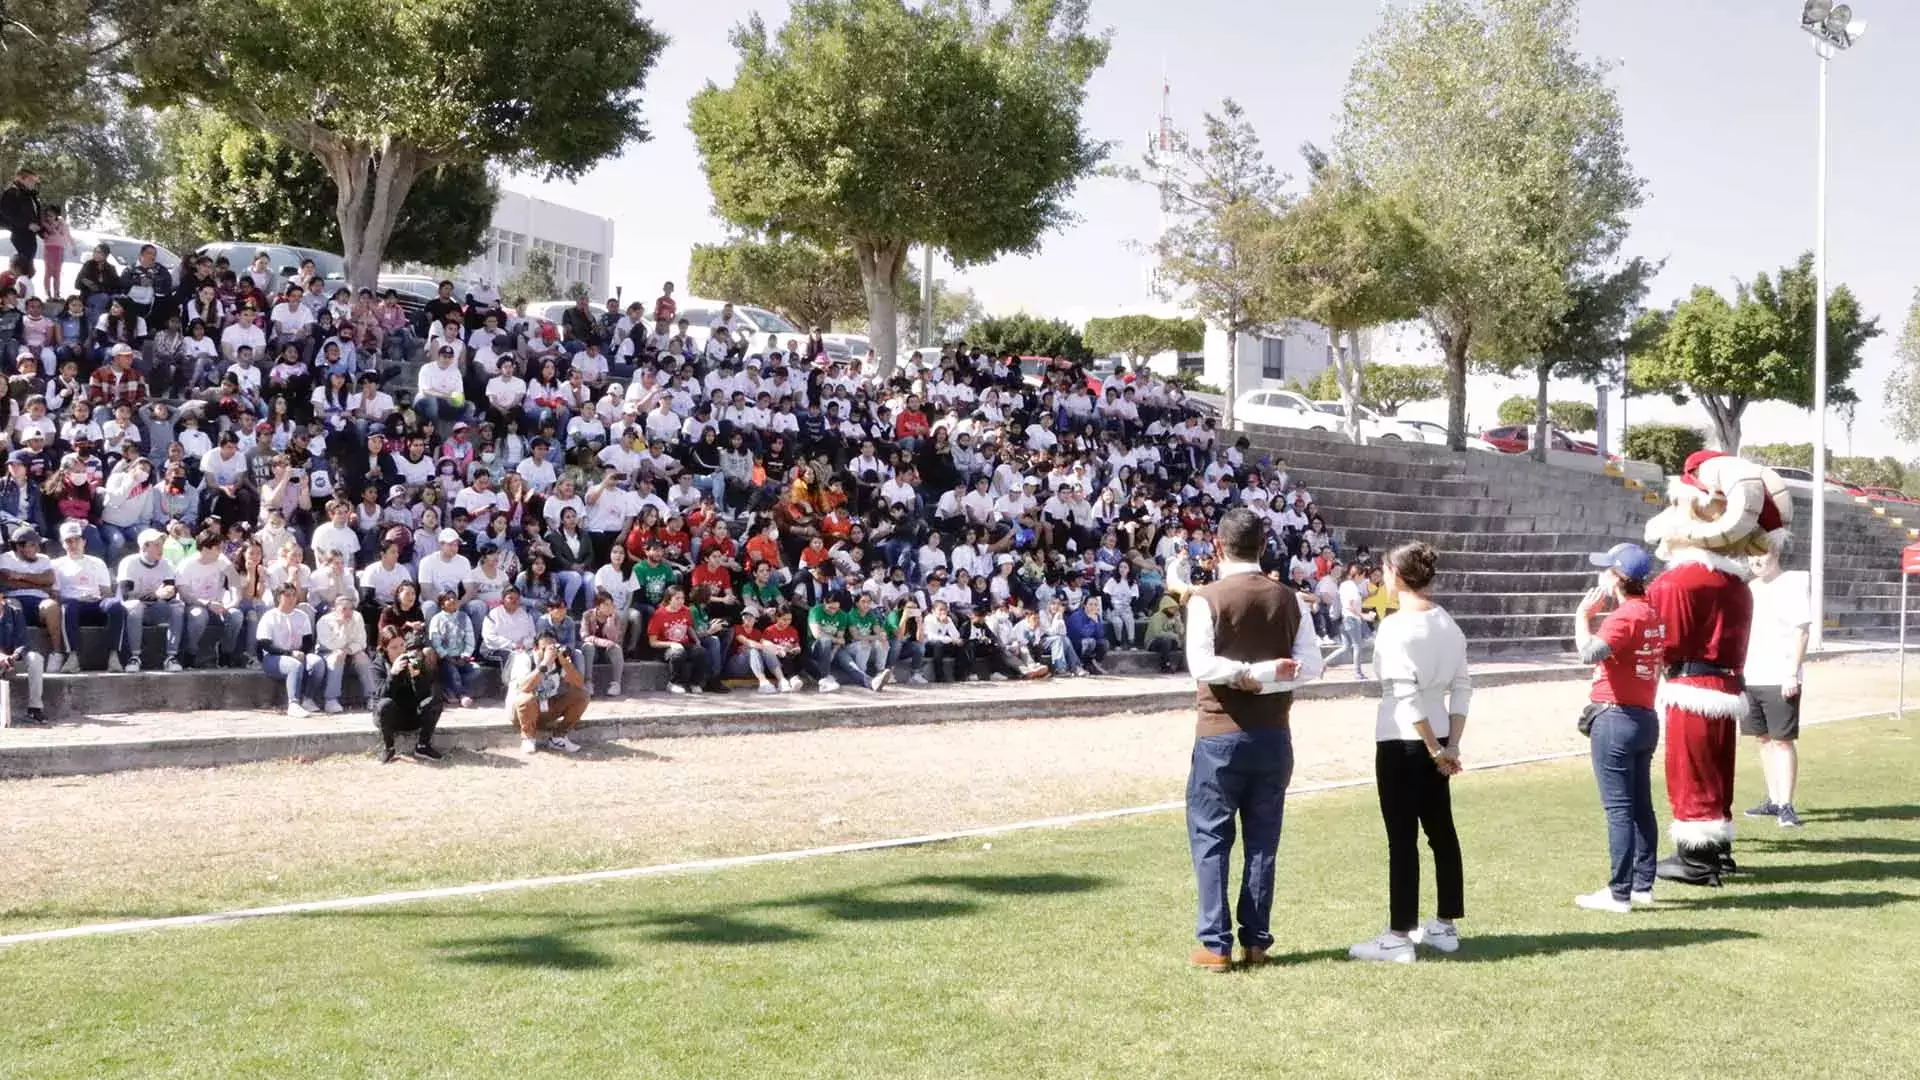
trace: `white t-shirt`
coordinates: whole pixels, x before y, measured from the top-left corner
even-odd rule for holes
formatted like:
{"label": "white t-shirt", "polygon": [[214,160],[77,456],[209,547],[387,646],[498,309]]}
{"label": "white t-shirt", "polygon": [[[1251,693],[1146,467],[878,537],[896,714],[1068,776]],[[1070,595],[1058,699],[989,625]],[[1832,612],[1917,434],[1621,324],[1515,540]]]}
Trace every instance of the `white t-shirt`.
{"label": "white t-shirt", "polygon": [[450,591],[460,596],[462,585],[473,569],[468,559],[463,555],[456,554],[448,561],[437,551],[421,559],[418,569],[420,592],[425,601],[437,601],[438,597]]}
{"label": "white t-shirt", "polygon": [[1343,617],[1360,617],[1365,596],[1361,586],[1356,579],[1348,578],[1338,585],[1338,594],[1340,605],[1340,612]]}
{"label": "white t-shirt", "polygon": [[323,551],[332,550],[340,552],[345,566],[352,566],[361,546],[360,538],[351,526],[337,526],[329,520],[317,526],[314,530],[310,547],[316,555]]}
{"label": "white t-shirt", "polygon": [[57,587],[57,574],[52,560],[43,553],[38,555],[30,562],[24,559],[13,549],[0,554],[0,570],[26,575],[34,575],[45,573],[56,573],[56,580],[53,585],[43,589],[26,588],[13,590],[14,592],[39,591],[51,597],[53,589]]}
{"label": "white t-shirt", "polygon": [[84,554],[78,557],[64,556],[52,561],[57,594],[62,600],[99,600],[109,595],[113,587],[112,576],[102,559]]}
{"label": "white t-shirt", "polygon": [[175,579],[174,567],[163,559],[149,565],[141,554],[135,553],[123,557],[117,569],[117,581],[130,582],[133,586],[131,596],[135,599],[151,599],[160,586],[172,583]]}
{"label": "white t-shirt", "polygon": [[406,563],[397,563],[390,570],[378,561],[361,570],[359,576],[359,586],[373,590],[375,602],[383,605],[391,602],[397,589],[401,584],[413,580],[413,575]]}
{"label": "white t-shirt", "polygon": [[465,578],[465,584],[472,586],[476,598],[491,606],[500,603],[506,589],[511,582],[503,568],[496,568],[494,575],[490,577],[483,566],[472,569]]}
{"label": "white t-shirt", "polygon": [[423,394],[432,394],[438,396],[450,396],[456,394],[464,394],[464,379],[457,363],[451,363],[443,367],[436,360],[419,369],[417,376],[418,389]]}
{"label": "white t-shirt", "polygon": [[1775,687],[1801,679],[1802,666],[1794,663],[1794,646],[1797,633],[1810,627],[1811,616],[1809,575],[1803,571],[1784,571],[1768,582],[1753,578],[1749,583],[1753,606],[1744,675],[1748,684]]}
{"label": "white t-shirt", "polygon": [[193,603],[221,603],[225,601],[231,565],[223,555],[210,562],[204,561],[196,554],[181,561],[175,568],[175,578],[182,598]]}

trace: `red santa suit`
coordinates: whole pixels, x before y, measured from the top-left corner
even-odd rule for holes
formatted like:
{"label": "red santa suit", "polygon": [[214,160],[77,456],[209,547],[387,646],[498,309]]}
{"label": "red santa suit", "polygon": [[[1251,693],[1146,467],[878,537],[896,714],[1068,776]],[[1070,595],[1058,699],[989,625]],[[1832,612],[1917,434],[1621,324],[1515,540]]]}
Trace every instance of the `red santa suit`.
{"label": "red santa suit", "polygon": [[1746,558],[1784,542],[1793,504],[1782,482],[1769,470],[1728,455],[1707,451],[1692,455],[1669,489],[1674,505],[1649,524],[1647,536],[1670,566],[1648,589],[1648,600],[1665,622],[1664,678],[1656,703],[1665,720],[1665,768],[1676,854],[1660,863],[1659,877],[1688,884],[1719,885],[1719,874],[1732,870],[1732,804],[1738,721],[1749,709],[1742,675],[1752,615]]}

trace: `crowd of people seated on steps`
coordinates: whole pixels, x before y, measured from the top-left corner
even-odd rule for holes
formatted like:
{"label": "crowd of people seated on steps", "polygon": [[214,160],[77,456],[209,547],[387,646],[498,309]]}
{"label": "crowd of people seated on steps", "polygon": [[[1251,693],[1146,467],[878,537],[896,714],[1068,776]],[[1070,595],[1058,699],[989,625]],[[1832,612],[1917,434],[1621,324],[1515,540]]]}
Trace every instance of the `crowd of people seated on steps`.
{"label": "crowd of people seated on steps", "polygon": [[[60,537],[60,559],[18,541],[0,580],[11,599],[10,652],[36,617],[52,643],[46,671],[79,671],[82,627],[108,627],[107,670],[141,670],[144,626],[167,626],[163,668],[262,666],[268,622],[288,585],[319,665],[266,664],[288,683],[290,710],[338,709],[342,677],[386,631],[429,636],[446,700],[471,705],[477,665],[509,664],[550,632],[587,678],[607,667],[606,693],[619,695],[626,660],[664,658],[676,692],[723,691],[725,678],[752,678],[762,692],[884,686],[900,666],[917,682],[1100,674],[1116,649],[1149,649],[1163,672],[1182,666],[1181,597],[1214,572],[1213,524],[1229,505],[1250,505],[1275,524],[1269,567],[1308,596],[1334,556],[1332,535],[1281,461],[1254,458],[1244,438],[1228,443],[1176,385],[1144,370],[1098,376],[1056,359],[1030,382],[1017,359],[958,342],[912,353],[884,380],[873,357],[835,359],[818,335],[752,342],[728,306],[700,336],[677,316],[671,283],[650,306],[578,303],[555,328],[446,285],[426,307],[423,333],[387,327],[371,293],[329,295],[316,277],[268,308],[252,275],[201,259],[171,292],[142,301],[109,295],[102,317],[133,310],[138,319],[105,350],[0,349],[10,362],[0,526]],[[189,313],[195,353],[184,367],[155,344]],[[414,391],[388,387],[402,359],[423,353]]]}

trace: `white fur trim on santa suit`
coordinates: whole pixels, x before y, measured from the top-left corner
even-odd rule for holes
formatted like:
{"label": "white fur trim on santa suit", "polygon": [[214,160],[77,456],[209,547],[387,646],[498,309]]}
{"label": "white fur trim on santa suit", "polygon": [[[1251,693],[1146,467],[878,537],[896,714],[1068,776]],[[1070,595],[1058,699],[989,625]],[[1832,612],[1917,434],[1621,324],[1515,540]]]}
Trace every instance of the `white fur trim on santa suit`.
{"label": "white fur trim on santa suit", "polygon": [[1664,680],[1657,690],[1656,709],[1663,716],[1669,707],[1707,717],[1736,720],[1746,717],[1750,711],[1750,701],[1745,693],[1733,693]]}
{"label": "white fur trim on santa suit", "polygon": [[1683,547],[1674,551],[1666,560],[1670,567],[1688,563],[1694,563],[1729,574],[1743,581],[1751,578],[1751,569],[1747,562],[1698,547]]}
{"label": "white fur trim on santa suit", "polygon": [[1673,821],[1670,826],[1670,833],[1676,845],[1684,849],[1712,848],[1732,844],[1734,837],[1734,826],[1731,820],[1722,819],[1711,821]]}

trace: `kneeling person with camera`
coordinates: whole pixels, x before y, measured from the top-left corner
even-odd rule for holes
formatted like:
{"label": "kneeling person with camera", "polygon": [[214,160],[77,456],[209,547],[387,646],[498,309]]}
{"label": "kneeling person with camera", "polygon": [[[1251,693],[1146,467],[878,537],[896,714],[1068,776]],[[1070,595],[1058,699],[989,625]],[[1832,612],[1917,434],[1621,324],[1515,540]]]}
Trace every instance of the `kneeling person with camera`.
{"label": "kneeling person with camera", "polygon": [[440,761],[445,755],[431,745],[443,708],[437,685],[439,658],[424,632],[406,633],[390,625],[380,632],[380,646],[374,652],[368,705],[384,743],[377,756],[382,765],[396,758],[396,738],[401,732],[416,732],[412,756],[429,761]]}
{"label": "kneeling person with camera", "polygon": [[521,750],[527,753],[536,753],[542,743],[541,730],[550,732],[543,742],[551,749],[573,754],[581,748],[566,735],[578,725],[590,700],[583,677],[551,631],[540,633],[532,650],[514,652],[507,666],[507,709],[522,736]]}

